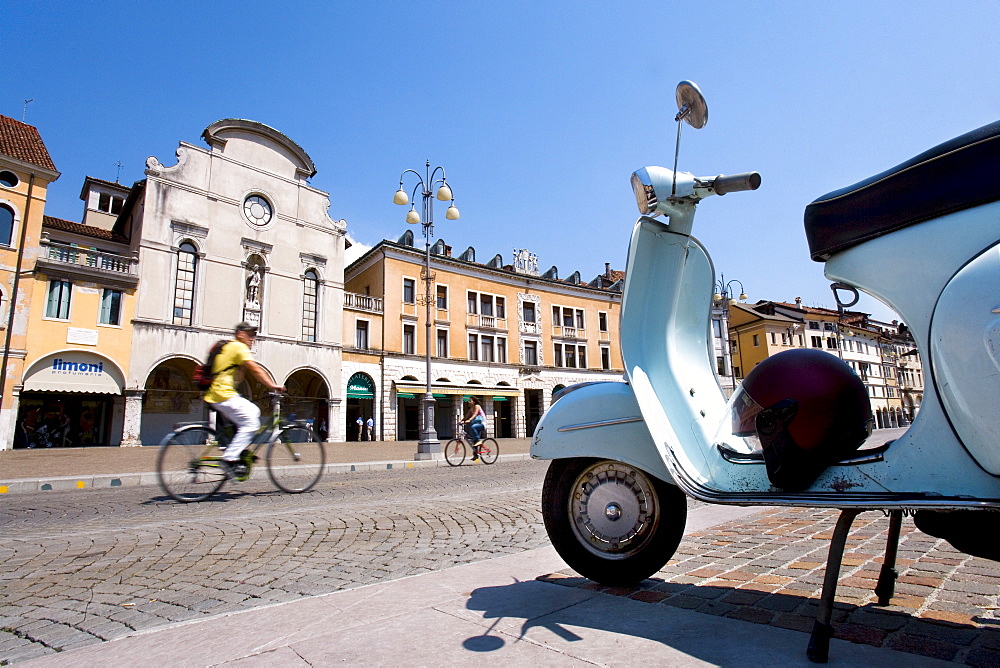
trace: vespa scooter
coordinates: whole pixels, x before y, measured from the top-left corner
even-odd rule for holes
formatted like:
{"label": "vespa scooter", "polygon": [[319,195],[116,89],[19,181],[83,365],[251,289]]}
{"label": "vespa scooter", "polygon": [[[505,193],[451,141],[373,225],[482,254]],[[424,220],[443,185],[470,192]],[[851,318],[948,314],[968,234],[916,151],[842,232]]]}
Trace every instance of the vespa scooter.
{"label": "vespa scooter", "polygon": [[[687,495],[708,503],[833,508],[841,510],[831,543],[820,607],[806,654],[812,661],[826,662],[832,629],[830,620],[843,551],[851,523],[861,511],[882,510],[890,515],[886,558],[876,591],[881,605],[893,597],[895,554],[903,513],[913,513],[918,527],[973,555],[1000,560],[998,542],[1000,499],[1000,179],[1000,121],[935,147],[888,171],[816,200],[806,208],[805,226],[813,260],[823,262],[839,305],[852,306],[860,289],[890,305],[909,326],[925,363],[925,389],[919,414],[902,437],[885,444],[863,444],[870,433],[870,406],[861,382],[834,353],[801,350],[779,353],[754,369],[728,400],[716,373],[710,324],[715,272],[708,252],[691,233],[697,206],[705,198],[760,186],[757,173],[701,178],[677,170],[681,123],[700,129],[707,122],[707,105],[696,85],[684,81],[677,88],[678,145],[673,168],[647,167],[631,175],[640,215],[631,237],[621,315],[621,348],[628,382],[589,383],[568,387],[557,396],[534,431],[531,457],[552,460],[543,485],[543,515],[548,535],[562,558],[581,574],[602,584],[631,585],[655,573],[670,559],[684,532]],[[904,262],[921,276],[897,269]],[[804,431],[822,432],[810,442]]]}

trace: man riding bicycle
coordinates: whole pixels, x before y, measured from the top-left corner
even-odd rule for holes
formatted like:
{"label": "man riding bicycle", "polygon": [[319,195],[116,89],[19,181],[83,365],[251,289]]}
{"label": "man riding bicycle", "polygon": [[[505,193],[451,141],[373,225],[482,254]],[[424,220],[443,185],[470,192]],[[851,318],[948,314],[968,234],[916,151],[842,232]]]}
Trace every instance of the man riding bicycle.
{"label": "man riding bicycle", "polygon": [[273,391],[284,392],[285,387],[274,384],[262,367],[253,360],[250,346],[256,337],[258,327],[242,321],[234,329],[234,340],[225,344],[216,357],[212,366],[213,378],[212,384],[203,397],[204,401],[235,425],[237,430],[221,459],[225,463],[227,478],[237,477],[240,454],[250,443],[260,425],[260,408],[239,394],[236,389],[237,370],[246,369],[263,385]]}

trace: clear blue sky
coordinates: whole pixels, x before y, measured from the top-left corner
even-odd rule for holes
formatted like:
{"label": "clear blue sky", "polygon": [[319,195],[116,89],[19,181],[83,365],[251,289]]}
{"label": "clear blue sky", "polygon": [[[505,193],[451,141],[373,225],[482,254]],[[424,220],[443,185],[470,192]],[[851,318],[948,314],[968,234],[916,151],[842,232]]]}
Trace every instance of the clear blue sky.
{"label": "clear blue sky", "polygon": [[[802,226],[803,207],[816,197],[884,170],[942,141],[1000,118],[1000,4],[997,0],[706,2],[397,2],[183,2],[7,2],[0,11],[0,113],[20,119],[28,98],[26,121],[38,127],[62,176],[50,191],[47,214],[78,221],[83,214],[79,194],[84,176],[115,180],[119,160],[123,184],[141,180],[147,155],[170,165],[179,140],[202,144],[201,130],[221,117],[249,118],[272,126],[303,146],[319,168],[312,185],[331,194],[330,216],[347,220],[350,237],[367,246],[403,233],[406,209],[390,202],[401,172],[431,162],[445,167],[463,218],[448,222],[438,206],[436,233],[459,252],[472,244],[482,262],[499,252],[508,263],[515,246],[537,252],[541,269],[556,265],[563,278],[578,270],[589,281],[609,263],[622,270],[636,210],[628,176],[641,166],[673,164],[675,85],[684,78],[697,82],[709,102],[710,120],[705,130],[684,132],[680,168],[701,175],[759,170],[764,180],[760,191],[710,199],[701,206],[695,233],[713,253],[717,270],[742,282],[751,299],[791,300],[800,295],[807,305],[834,306],[819,264],[810,261]],[[872,300],[861,304],[881,318],[890,314]]]}

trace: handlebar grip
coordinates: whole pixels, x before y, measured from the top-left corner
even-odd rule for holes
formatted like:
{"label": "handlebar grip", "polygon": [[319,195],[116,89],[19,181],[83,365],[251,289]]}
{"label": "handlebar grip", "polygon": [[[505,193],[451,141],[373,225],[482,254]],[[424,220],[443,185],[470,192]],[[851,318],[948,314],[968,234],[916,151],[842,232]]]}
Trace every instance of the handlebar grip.
{"label": "handlebar grip", "polygon": [[717,195],[722,195],[732,192],[758,189],[761,184],[761,176],[756,172],[745,173],[726,176],[727,175],[718,175],[714,181],[714,189]]}

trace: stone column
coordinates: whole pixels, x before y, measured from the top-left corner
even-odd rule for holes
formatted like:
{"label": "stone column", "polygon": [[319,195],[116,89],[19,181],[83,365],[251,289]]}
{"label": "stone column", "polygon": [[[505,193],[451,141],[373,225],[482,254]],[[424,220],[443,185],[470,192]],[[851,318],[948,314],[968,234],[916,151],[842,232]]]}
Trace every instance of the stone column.
{"label": "stone column", "polygon": [[332,398],[328,400],[327,408],[328,412],[327,420],[328,430],[327,442],[341,442],[346,441],[345,426],[343,422],[342,409],[342,398]]}
{"label": "stone column", "polygon": [[142,445],[140,438],[142,417],[142,400],[146,390],[132,389],[127,389],[124,391],[125,397],[125,410],[123,430],[121,446],[126,447],[138,446]]}
{"label": "stone column", "polygon": [[490,398],[488,399],[484,399],[482,407],[486,418],[486,433],[487,437],[496,437],[496,428],[497,424],[495,410],[495,402]]}
{"label": "stone column", "polygon": [[13,449],[17,425],[17,419],[19,408],[19,396],[22,385],[14,385],[11,394],[11,400],[9,408],[0,411],[0,450],[8,450]]}

